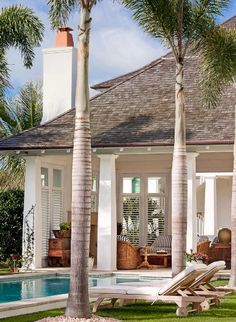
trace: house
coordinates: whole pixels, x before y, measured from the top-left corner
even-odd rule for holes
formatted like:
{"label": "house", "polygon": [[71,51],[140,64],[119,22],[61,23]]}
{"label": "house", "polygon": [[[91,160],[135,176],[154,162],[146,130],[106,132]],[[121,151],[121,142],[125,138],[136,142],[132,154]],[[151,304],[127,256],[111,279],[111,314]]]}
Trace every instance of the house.
{"label": "house", "polygon": [[[103,270],[116,270],[116,230],[117,222],[123,223],[123,229],[133,243],[142,245],[152,242],[157,234],[171,234],[171,173],[175,116],[174,91],[175,63],[170,53],[135,71],[94,86],[101,93],[91,99],[92,163],[93,176],[92,195],[93,219],[97,224],[97,268]],[[48,240],[52,233],[52,229],[57,229],[60,222],[69,220],[71,205],[71,185],[72,163],[76,69],[76,49],[73,45],[69,28],[64,28],[57,33],[56,48],[43,50],[44,66],[43,86],[44,102],[43,120],[40,126],[0,141],[0,150],[2,154],[18,155],[26,160],[25,196],[24,209],[24,234],[26,234],[26,224],[34,230],[34,257],[33,266],[37,268],[47,265]],[[188,180],[187,249],[196,248],[197,234],[216,235],[219,227],[230,227],[230,212],[233,157],[234,127],[234,113],[236,98],[236,92],[233,86],[228,86],[218,106],[214,109],[207,109],[202,106],[198,84],[199,74],[198,55],[186,57],[185,80],[187,144]],[[225,23],[231,26],[236,25],[236,16]]]}

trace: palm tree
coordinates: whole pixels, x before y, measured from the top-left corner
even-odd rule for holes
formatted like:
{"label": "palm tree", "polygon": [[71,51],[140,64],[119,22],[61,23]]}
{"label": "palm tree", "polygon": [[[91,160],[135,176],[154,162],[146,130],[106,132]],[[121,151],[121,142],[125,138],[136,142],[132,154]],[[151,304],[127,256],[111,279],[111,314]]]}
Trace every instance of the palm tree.
{"label": "palm tree", "polygon": [[[42,109],[43,105],[42,100],[42,84],[29,82],[19,92],[19,93],[14,99],[6,100],[0,104],[0,137],[2,138],[17,134],[23,131],[39,125],[42,118]],[[13,182],[15,187],[23,187],[25,167],[25,163],[23,159],[10,156],[0,156],[1,167],[0,184],[1,190],[9,187],[8,182],[12,180],[8,178],[14,178],[10,184],[11,187]]]}
{"label": "palm tree", "polygon": [[88,318],[91,316],[89,304],[88,287],[88,263],[89,251],[90,229],[91,205],[91,183],[92,179],[91,162],[91,143],[90,122],[89,99],[88,68],[90,32],[91,24],[91,17],[90,15],[92,7],[96,4],[96,0],[49,0],[50,12],[49,12],[52,25],[54,29],[65,26],[71,12],[80,7],[80,23],[78,33],[78,47],[76,99],[76,106],[73,155],[72,180],[72,226],[71,249],[71,261],[70,288],[66,311],[66,316],[84,318]]}
{"label": "palm tree", "polygon": [[17,48],[20,51],[25,67],[29,68],[32,66],[34,55],[33,49],[40,44],[42,40],[44,27],[38,17],[36,17],[32,10],[28,8],[21,5],[13,5],[5,7],[0,10],[0,99],[3,99],[3,91],[5,86],[9,85],[9,72],[8,67],[6,61],[6,50],[11,47]]}
{"label": "palm tree", "polygon": [[221,10],[228,6],[229,0],[161,0],[122,0],[125,6],[133,11],[133,17],[143,29],[154,37],[159,38],[166,47],[170,48],[174,57],[176,66],[175,83],[175,128],[174,147],[172,169],[172,242],[175,247],[172,248],[172,274],[175,275],[181,271],[185,266],[186,238],[187,216],[187,178],[186,145],[185,111],[184,94],[184,67],[186,55],[197,49],[201,49],[205,43],[205,38],[216,26],[216,16],[221,14]]}
{"label": "palm tree", "polygon": [[[224,93],[225,86],[229,84],[233,84],[235,89],[236,65],[236,29],[234,28],[230,29],[226,27],[218,27],[212,33],[208,35],[201,57],[202,65],[201,84],[203,99],[207,106],[211,107],[215,107]],[[235,103],[235,126],[234,149],[233,177],[232,188],[231,220],[231,228],[232,232],[231,239],[231,272],[229,285],[236,288],[236,101]]]}

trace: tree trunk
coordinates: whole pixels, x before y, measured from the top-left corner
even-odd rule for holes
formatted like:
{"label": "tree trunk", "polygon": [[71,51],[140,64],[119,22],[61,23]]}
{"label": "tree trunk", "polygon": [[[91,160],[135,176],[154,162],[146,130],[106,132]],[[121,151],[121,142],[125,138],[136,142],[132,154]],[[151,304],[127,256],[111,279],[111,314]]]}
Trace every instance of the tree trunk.
{"label": "tree trunk", "polygon": [[235,128],[234,149],[234,159],[233,172],[232,193],[231,216],[231,272],[229,284],[232,287],[236,287],[236,104],[235,106]]}
{"label": "tree trunk", "polygon": [[66,311],[66,316],[82,318],[88,318],[91,316],[89,304],[88,285],[88,264],[89,252],[90,230],[91,204],[91,138],[90,127],[89,104],[88,66],[89,50],[89,38],[91,18],[89,9],[81,5],[81,21],[79,31],[78,56],[77,84],[76,91],[76,110],[73,155],[72,180],[72,225],[71,248],[71,261],[70,288]]}
{"label": "tree trunk", "polygon": [[185,125],[184,89],[183,86],[183,63],[176,63],[176,74],[175,97],[176,110],[175,121],[175,137],[173,157],[172,168],[172,275],[174,276],[185,268],[186,237],[187,219],[187,173],[186,150]]}

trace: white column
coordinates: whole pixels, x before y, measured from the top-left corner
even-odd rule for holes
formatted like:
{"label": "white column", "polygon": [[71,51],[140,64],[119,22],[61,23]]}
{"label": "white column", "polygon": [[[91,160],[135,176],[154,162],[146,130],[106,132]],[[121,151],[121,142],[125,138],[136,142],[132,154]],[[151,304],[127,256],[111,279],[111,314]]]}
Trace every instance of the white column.
{"label": "white column", "polygon": [[100,168],[99,191],[98,221],[97,244],[97,269],[102,270],[116,270],[116,261],[117,235],[116,228],[117,230],[116,205],[116,176],[115,161],[118,156],[111,154],[113,155],[100,155]]}
{"label": "white column", "polygon": [[[32,265],[31,263],[30,268],[41,267],[41,248],[42,240],[41,223],[40,208],[41,210],[40,199],[40,161],[38,157],[27,157],[26,160],[25,185],[24,204],[23,236],[22,246],[23,252],[23,256],[27,254],[27,252],[34,253]],[[30,240],[29,236],[32,232],[33,230],[33,235],[34,241]],[[32,244],[35,246],[30,250]]]}
{"label": "white column", "polygon": [[198,153],[187,153],[187,157],[188,179],[188,191],[187,212],[187,232],[186,251],[190,253],[190,249],[193,249],[193,251],[196,251],[197,241],[197,223],[196,196],[196,158],[198,155]]}
{"label": "white column", "polygon": [[205,197],[204,218],[204,235],[215,235],[217,232],[217,213],[216,182],[216,176],[214,175],[208,175],[206,176],[205,177]]}

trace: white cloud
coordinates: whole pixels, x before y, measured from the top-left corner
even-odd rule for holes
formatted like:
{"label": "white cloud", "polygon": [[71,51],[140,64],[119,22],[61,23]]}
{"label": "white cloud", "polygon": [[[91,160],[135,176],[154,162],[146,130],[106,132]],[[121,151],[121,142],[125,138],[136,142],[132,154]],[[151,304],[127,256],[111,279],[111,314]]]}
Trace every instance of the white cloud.
{"label": "white cloud", "polygon": [[[104,0],[96,5],[92,13],[93,19],[92,23],[91,38],[90,69],[90,83],[94,84],[131,71],[140,67],[159,57],[165,51],[157,39],[153,39],[144,33],[132,18],[130,12],[118,3],[118,1]],[[42,48],[37,48],[36,51],[36,58],[32,70],[26,70],[23,66],[19,53],[14,50],[10,50],[8,54],[8,61],[12,70],[11,81],[14,87],[22,86],[26,81],[42,79]],[[41,19],[45,25],[45,33],[44,40],[42,44],[43,48],[49,48],[54,46],[55,33],[51,29],[48,17],[48,8],[45,0],[1,0],[2,7],[12,4],[22,4],[31,7]],[[76,30],[79,23],[79,14],[78,12],[72,17],[69,25],[75,29],[74,34],[74,38],[76,41]],[[225,14],[224,20],[232,15],[235,8],[236,4],[232,4],[229,10]]]}
{"label": "white cloud", "polygon": [[[145,35],[133,21],[128,11],[116,2],[109,0],[104,0],[93,9],[93,17],[91,37],[90,72],[90,80],[91,84],[111,78],[138,68],[156,58],[162,54],[163,50],[158,41],[152,39]],[[23,65],[20,55],[16,50],[11,49],[8,53],[8,61],[12,70],[11,77],[11,82],[15,88],[21,86],[26,82],[32,80],[37,80],[42,78],[42,48],[47,48],[53,47],[54,43],[55,34],[51,29],[47,13],[48,7],[40,1],[24,0],[4,0],[0,3],[2,7],[12,4],[22,4],[31,7],[45,24],[45,33],[42,47],[35,50],[36,58],[32,70],[26,70]],[[79,22],[78,15],[72,17],[70,25],[75,29]],[[74,38],[76,41],[76,32],[74,32]]]}

